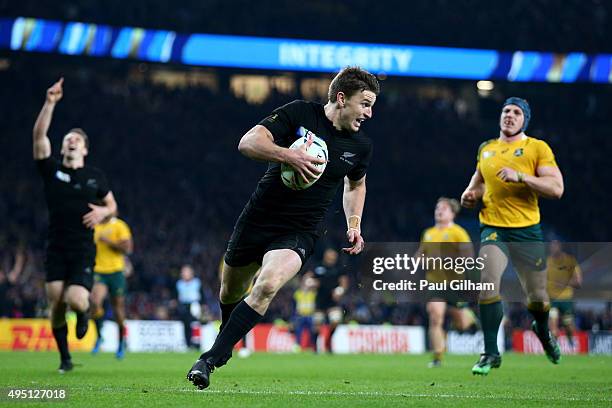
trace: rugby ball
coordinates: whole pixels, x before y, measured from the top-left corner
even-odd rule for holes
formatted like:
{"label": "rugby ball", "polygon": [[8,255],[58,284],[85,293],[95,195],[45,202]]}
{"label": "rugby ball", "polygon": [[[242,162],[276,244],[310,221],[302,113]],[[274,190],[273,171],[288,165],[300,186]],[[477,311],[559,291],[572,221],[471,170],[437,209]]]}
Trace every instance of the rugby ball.
{"label": "rugby ball", "polygon": [[312,137],[313,141],[306,153],[313,157],[324,159],[326,163],[314,165],[320,172],[319,176],[307,184],[302,178],[290,165],[282,163],[281,168],[281,180],[285,186],[293,190],[301,190],[306,189],[313,185],[320,177],[323,173],[326,167],[328,158],[328,149],[325,141],[318,137],[312,135],[300,137],[288,148],[293,149],[297,149],[308,142],[309,137]]}

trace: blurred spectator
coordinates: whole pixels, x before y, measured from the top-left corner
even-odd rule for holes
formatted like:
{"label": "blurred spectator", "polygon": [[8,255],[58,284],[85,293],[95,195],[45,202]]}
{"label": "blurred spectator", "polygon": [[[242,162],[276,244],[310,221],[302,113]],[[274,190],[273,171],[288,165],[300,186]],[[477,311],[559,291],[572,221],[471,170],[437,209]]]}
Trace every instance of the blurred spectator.
{"label": "blurred spectator", "polygon": [[311,346],[316,350],[316,344],[313,343],[314,338],[313,315],[315,311],[315,303],[318,283],[312,271],[307,271],[301,278],[299,288],[294,292],[295,310],[295,314],[293,320],[293,325],[297,350],[301,349],[303,333],[306,332]]}
{"label": "blurred spectator", "polygon": [[176,288],[178,300],[178,309],[179,317],[184,325],[185,340],[188,347],[199,347],[199,345],[193,344],[191,333],[191,323],[199,319],[201,315],[201,291],[202,285],[200,279],[194,276],[194,268],[190,265],[186,264],[181,267],[180,278],[176,283]]}
{"label": "blurred spectator", "polygon": [[22,248],[18,248],[15,252],[12,266],[10,266],[10,258],[12,254],[5,254],[0,265],[0,317],[11,317],[15,312],[27,313],[26,311],[30,307],[25,307],[24,303],[31,299],[30,290],[24,288],[23,299],[18,295],[18,279],[23,269],[25,261],[25,256]]}

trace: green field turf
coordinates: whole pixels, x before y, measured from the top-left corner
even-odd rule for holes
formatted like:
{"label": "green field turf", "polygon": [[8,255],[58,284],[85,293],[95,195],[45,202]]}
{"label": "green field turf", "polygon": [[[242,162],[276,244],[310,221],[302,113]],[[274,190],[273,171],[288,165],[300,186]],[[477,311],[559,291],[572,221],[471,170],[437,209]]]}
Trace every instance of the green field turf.
{"label": "green field turf", "polygon": [[[342,356],[314,355],[309,353],[290,355],[257,354],[245,359],[234,357],[229,364],[213,373],[210,388],[199,392],[184,377],[198,354],[192,353],[128,354],[124,361],[116,361],[113,354],[92,355],[73,352],[74,371],[61,375],[57,373],[58,357],[56,353],[0,352],[0,387],[5,394],[8,387],[29,388],[64,388],[69,396],[61,403],[42,402],[34,405],[98,407],[114,408],[119,406],[146,407],[167,407],[212,406],[265,407],[282,406],[288,408],[307,406],[327,407],[334,406],[428,406],[479,407],[502,406],[522,407],[529,406],[612,406],[612,357],[565,356],[559,366],[551,365],[543,356],[505,355],[501,368],[484,377],[472,376],[470,369],[477,356],[446,356],[443,369],[426,368],[430,356],[384,355],[356,355]],[[2,406],[25,407],[33,404],[9,402],[5,397],[0,402]]]}

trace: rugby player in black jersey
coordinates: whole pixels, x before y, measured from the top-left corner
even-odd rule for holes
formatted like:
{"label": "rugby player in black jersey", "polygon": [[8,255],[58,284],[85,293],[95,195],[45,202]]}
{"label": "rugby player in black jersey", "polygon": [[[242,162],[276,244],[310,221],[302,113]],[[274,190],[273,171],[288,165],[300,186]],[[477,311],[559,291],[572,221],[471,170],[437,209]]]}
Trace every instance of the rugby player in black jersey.
{"label": "rugby player in black jersey", "polygon": [[49,213],[49,228],[45,263],[47,300],[50,307],[50,316],[52,329],[60,354],[61,361],[59,372],[63,373],[73,368],[67,340],[66,308],[67,304],[77,314],[76,335],[79,340],[85,336],[88,326],[89,295],[93,284],[93,271],[96,252],[93,236],[93,227],[109,215],[115,213],[117,206],[104,174],[98,169],[85,165],[85,157],[88,153],[89,141],[86,133],[80,128],[71,129],[63,138],[61,151],[62,157],[61,161],[51,157],[51,144],[47,134],[56,104],[60,101],[63,95],[63,77],[47,90],[45,103],[37,118],[33,131],[33,157],[44,184],[44,191]]}
{"label": "rugby player in black jersey", "polygon": [[[349,288],[349,279],[348,275],[337,267],[338,257],[338,252],[332,248],[327,248],[323,254],[322,264],[314,268],[314,277],[318,282],[318,287],[316,292],[315,307],[315,311],[313,315],[314,330],[313,343],[316,351],[326,350],[328,353],[332,353],[332,337],[337,327],[342,321],[344,317],[344,312],[341,300],[343,296]],[[326,322],[329,329],[329,334],[325,337],[324,348],[318,347],[318,337],[321,332],[321,326]]]}
{"label": "rugby player in black jersey", "polygon": [[[297,274],[312,252],[316,241],[320,234],[321,223],[340,185],[344,183],[343,206],[347,224],[347,238],[351,246],[342,250],[351,255],[359,254],[364,246],[360,225],[366,192],[366,172],[372,153],[372,142],[361,130],[362,123],[372,117],[372,109],[380,89],[375,76],[357,67],[347,67],[337,74],[330,84],[327,105],[297,100],[279,108],[246,133],[239,142],[238,150],[250,159],[269,161],[269,166],[239,218],[229,241],[224,261],[220,293],[222,320],[220,332],[212,348],[201,355],[188,373],[188,380],[201,389],[208,387],[210,373],[230,360],[232,347],[260,321],[278,290]],[[320,177],[313,185],[306,189],[296,191],[285,186],[281,180],[281,167],[283,163],[292,166],[297,174],[307,182]],[[317,138],[324,140],[328,148],[328,162],[323,173],[319,174],[316,165],[325,162],[307,154],[306,149]],[[288,148],[299,137],[308,137],[309,142],[298,149]],[[260,268],[259,275],[249,295],[243,299],[255,273]]]}

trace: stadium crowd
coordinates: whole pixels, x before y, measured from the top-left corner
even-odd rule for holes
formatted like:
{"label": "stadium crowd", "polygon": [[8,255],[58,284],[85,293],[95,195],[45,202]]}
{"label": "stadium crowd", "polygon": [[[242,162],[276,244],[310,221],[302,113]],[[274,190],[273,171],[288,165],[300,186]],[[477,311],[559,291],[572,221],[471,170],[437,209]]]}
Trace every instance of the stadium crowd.
{"label": "stadium crowd", "polygon": [[[135,273],[129,279],[128,318],[176,318],[177,304],[174,288],[182,264],[191,262],[203,283],[204,317],[217,318],[218,267],[235,219],[266,166],[241,157],[236,148],[239,138],[252,125],[276,107],[302,95],[274,93],[261,104],[249,104],[222,86],[216,92],[204,87],[172,88],[153,82],[145,69],[135,78],[128,64],[101,60],[76,66],[58,57],[24,56],[12,58],[10,67],[0,73],[0,83],[11,103],[2,103],[5,120],[0,123],[2,137],[0,187],[3,193],[0,204],[0,316],[31,317],[45,313],[43,255],[47,217],[41,184],[31,160],[31,129],[46,88],[62,74],[65,78],[65,97],[56,112],[50,133],[55,155],[64,131],[81,125],[90,135],[91,147],[88,164],[104,168],[119,204],[120,216],[133,228],[136,249],[132,257]],[[368,193],[363,229],[368,242],[418,241],[420,232],[433,223],[433,205],[440,195],[459,197],[475,167],[475,153],[481,141],[496,137],[499,106],[503,97],[518,92],[515,84],[500,84],[489,97],[479,97],[473,84],[467,82],[399,80],[387,79],[374,110],[374,119],[365,126],[375,143],[374,158],[368,176]],[[528,134],[547,140],[554,150],[566,181],[566,195],[562,201],[543,203],[543,223],[545,230],[569,241],[610,241],[606,226],[612,225],[606,188],[612,181],[606,165],[606,152],[612,151],[607,113],[611,111],[609,89],[579,85],[533,85],[520,91],[531,103],[534,115]],[[364,323],[424,324],[424,313],[422,305],[367,304],[355,289],[344,299],[349,319]],[[329,213],[329,220],[316,255],[305,269],[315,267],[325,246],[339,247],[343,244],[344,224],[340,200]],[[271,307],[266,319],[290,319],[293,312],[291,287],[280,294]],[[578,316],[582,328],[611,328],[610,307],[604,314]],[[464,211],[458,219],[476,241],[478,230],[476,212]],[[341,261],[355,284],[359,278],[346,259]],[[228,72],[218,72],[222,85],[227,81]],[[53,69],[47,70],[41,61],[53,61]],[[514,323],[523,324],[519,314]]]}

